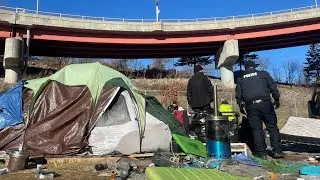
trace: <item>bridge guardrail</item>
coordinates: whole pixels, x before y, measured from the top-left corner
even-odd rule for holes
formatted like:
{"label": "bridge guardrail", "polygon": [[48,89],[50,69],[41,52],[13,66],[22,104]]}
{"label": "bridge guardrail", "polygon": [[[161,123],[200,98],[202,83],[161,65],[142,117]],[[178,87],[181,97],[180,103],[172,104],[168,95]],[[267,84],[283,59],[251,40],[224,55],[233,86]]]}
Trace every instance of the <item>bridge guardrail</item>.
{"label": "bridge guardrail", "polygon": [[[63,18],[71,18],[87,20],[107,21],[122,22],[142,22],[140,23],[149,22],[154,22],[157,20],[153,19],[136,19],[114,18],[96,17],[90,16],[86,16],[69,14],[59,13],[40,11],[31,10],[23,8],[17,8],[2,6],[0,6],[0,10],[12,11],[16,13],[23,13],[41,15],[53,16]],[[317,5],[310,5],[312,6],[301,7],[283,10],[273,11],[261,13],[250,14],[234,16],[218,17],[205,18],[183,19],[160,19],[160,22],[166,22],[170,23],[179,22],[198,22],[209,21],[230,20],[245,18],[249,18],[252,17],[252,18],[270,15],[274,15],[286,13],[295,12],[314,9],[320,7]]]}

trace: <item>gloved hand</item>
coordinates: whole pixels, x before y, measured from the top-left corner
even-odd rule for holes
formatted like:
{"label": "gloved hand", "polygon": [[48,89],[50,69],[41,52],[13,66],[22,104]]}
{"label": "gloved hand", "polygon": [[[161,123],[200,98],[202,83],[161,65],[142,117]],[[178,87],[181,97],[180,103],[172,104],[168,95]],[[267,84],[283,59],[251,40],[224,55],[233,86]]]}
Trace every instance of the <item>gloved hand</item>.
{"label": "gloved hand", "polygon": [[246,106],[244,102],[241,102],[239,105],[240,111],[241,113],[246,115],[247,114],[246,110]]}
{"label": "gloved hand", "polygon": [[276,108],[277,110],[280,106],[280,101],[279,100],[275,100],[274,103],[275,110]]}

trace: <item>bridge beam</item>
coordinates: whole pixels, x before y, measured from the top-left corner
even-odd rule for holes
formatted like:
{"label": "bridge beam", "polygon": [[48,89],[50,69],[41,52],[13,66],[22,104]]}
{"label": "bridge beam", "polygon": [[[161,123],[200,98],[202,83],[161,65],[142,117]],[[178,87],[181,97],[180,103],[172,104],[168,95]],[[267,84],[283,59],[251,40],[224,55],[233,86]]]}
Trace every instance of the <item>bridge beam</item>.
{"label": "bridge beam", "polygon": [[225,41],[223,46],[219,48],[219,49],[216,54],[216,59],[217,67],[220,68],[221,76],[222,83],[223,83],[225,87],[230,88],[234,88],[235,84],[234,82],[234,78],[233,67],[236,61],[239,57],[239,49],[238,40],[228,40],[226,41]]}
{"label": "bridge beam", "polygon": [[7,38],[5,42],[5,48],[3,65],[5,70],[5,83],[12,84],[16,83],[17,81],[21,79],[21,69],[23,49],[22,46],[22,40],[18,38]]}

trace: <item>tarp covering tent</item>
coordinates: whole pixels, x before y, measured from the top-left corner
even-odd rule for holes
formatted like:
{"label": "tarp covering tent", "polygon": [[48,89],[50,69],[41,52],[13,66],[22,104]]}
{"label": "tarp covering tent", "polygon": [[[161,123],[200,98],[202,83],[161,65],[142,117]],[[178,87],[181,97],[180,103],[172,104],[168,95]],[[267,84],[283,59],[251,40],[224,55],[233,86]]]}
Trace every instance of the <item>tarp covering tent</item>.
{"label": "tarp covering tent", "polygon": [[[119,72],[98,63],[91,63],[87,64],[75,64],[67,66],[50,77],[27,81],[24,86],[32,93],[26,121],[24,136],[20,137],[21,130],[10,128],[4,132],[0,132],[0,136],[6,139],[11,139],[4,135],[10,132],[15,132],[12,141],[7,140],[5,144],[0,142],[0,149],[7,147],[12,147],[11,144],[15,145],[23,140],[24,145],[32,155],[61,155],[77,153],[85,147],[91,147],[96,150],[97,154],[104,154],[113,151],[118,151],[122,153],[131,153],[139,151],[141,145],[142,150],[149,151],[158,148],[168,148],[171,136],[171,130],[180,134],[184,133],[181,127],[176,126],[175,123],[168,123],[165,115],[154,117],[155,112],[146,113],[146,104],[145,99],[133,85],[129,79]],[[111,146],[106,137],[116,140],[112,148],[106,148],[106,146]],[[115,136],[111,131],[117,129],[126,130]],[[98,129],[102,128],[110,129],[97,136]],[[161,133],[165,135],[155,138],[155,133]],[[132,142],[135,146],[126,146],[127,142]],[[114,116],[118,114],[124,117],[122,123],[121,118]],[[125,104],[127,113],[122,111]],[[134,113],[128,114],[128,109]],[[95,143],[89,142],[93,138]]]}
{"label": "tarp covering tent", "polygon": [[22,92],[23,86],[21,81],[16,84],[16,85],[12,87],[8,90],[0,94],[0,130],[14,125],[19,124],[23,122],[22,111]]}

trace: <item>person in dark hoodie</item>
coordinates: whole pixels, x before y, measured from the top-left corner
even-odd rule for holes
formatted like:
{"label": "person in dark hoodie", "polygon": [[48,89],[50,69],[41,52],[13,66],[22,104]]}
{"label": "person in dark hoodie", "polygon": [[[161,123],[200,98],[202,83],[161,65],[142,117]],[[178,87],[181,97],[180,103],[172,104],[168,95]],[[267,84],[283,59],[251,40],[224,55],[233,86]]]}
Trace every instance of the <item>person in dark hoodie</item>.
{"label": "person in dark hoodie", "polygon": [[204,74],[203,69],[199,64],[195,68],[195,72],[194,76],[189,79],[187,87],[187,97],[188,103],[195,112],[204,111],[208,113],[212,113],[214,111],[213,110],[210,104],[213,100],[213,87],[208,77]]}

